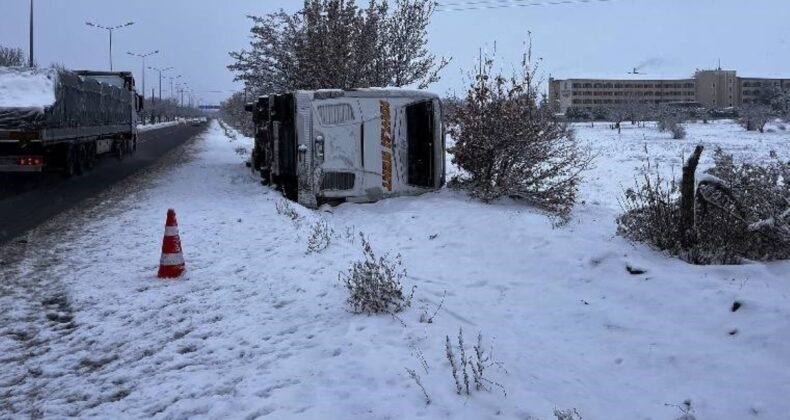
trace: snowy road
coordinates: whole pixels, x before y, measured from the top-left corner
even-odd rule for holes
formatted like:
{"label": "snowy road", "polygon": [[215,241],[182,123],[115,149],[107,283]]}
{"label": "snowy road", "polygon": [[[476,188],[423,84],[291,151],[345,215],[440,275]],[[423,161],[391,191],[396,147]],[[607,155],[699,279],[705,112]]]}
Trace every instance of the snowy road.
{"label": "snowy road", "polygon": [[[0,247],[0,417],[203,418],[410,419],[551,419],[554,408],[576,407],[585,419],[677,419],[682,401],[690,399],[700,419],[785,419],[790,407],[790,263],[696,267],[629,244],[614,234],[614,197],[591,196],[629,178],[615,168],[634,168],[624,154],[607,156],[607,165],[597,168],[573,223],[558,229],[544,216],[521,204],[483,205],[453,191],[312,211],[295,206],[296,220],[277,213],[278,195],[262,187],[242,164],[251,142],[242,137],[229,138],[215,121],[206,133],[179,155],[170,157],[133,182],[125,181],[92,201],[79,219],[65,213],[29,236],[27,242]],[[357,231],[368,235],[377,253],[401,253],[408,272],[407,287],[417,285],[414,305],[399,318],[355,316],[347,311],[338,274],[361,256]],[[504,369],[490,368],[486,376],[505,388],[458,397],[444,352],[445,336],[455,337],[462,326],[469,347],[479,331]],[[155,278],[166,209],[176,208],[189,272],[183,280],[163,282]],[[329,248],[320,253],[306,253],[311,226],[322,218],[335,230]],[[637,150],[628,138],[602,139],[601,148]],[[404,368],[415,369],[432,401],[429,406]],[[444,304],[432,324],[418,322],[422,313],[432,313],[444,296]],[[629,274],[627,267],[643,269],[645,274]],[[737,313],[731,310],[734,301],[743,303]]]}
{"label": "snowy road", "polygon": [[112,157],[107,156],[99,160],[97,167],[85,175],[70,179],[65,179],[58,173],[11,175],[0,179],[0,244],[5,243],[72,207],[76,206],[84,200],[110,188],[118,182],[155,163],[167,152],[183,144],[205,129],[205,125],[195,126],[173,123],[159,125],[156,129],[141,131],[137,152],[120,163]]}

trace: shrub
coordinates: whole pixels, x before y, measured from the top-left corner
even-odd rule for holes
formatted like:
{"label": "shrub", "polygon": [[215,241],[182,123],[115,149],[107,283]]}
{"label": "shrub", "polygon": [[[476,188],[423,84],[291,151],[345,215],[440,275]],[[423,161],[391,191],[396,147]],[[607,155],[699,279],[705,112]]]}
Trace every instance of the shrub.
{"label": "shrub", "polygon": [[283,215],[295,222],[300,218],[298,213],[287,199],[281,199],[275,203],[275,207],[278,214]]}
{"label": "shrub", "polygon": [[555,409],[554,414],[557,420],[583,420],[583,418],[576,409],[571,409],[563,410]]}
{"label": "shrub", "polygon": [[764,133],[766,124],[771,120],[770,109],[766,106],[755,105],[755,106],[744,107],[739,112],[739,124],[748,131],[759,131],[760,133]]}
{"label": "shrub", "polygon": [[667,182],[659,174],[651,179],[652,166],[648,158],[644,169],[643,182],[635,182],[635,187],[626,189],[620,201],[624,213],[617,218],[618,234],[637,242],[643,242],[651,244],[662,250],[678,251],[677,247],[679,234],[677,227],[677,221],[679,217],[679,190],[674,178]]}
{"label": "shrub", "polygon": [[402,280],[406,275],[399,255],[391,262],[387,256],[380,257],[376,256],[369,241],[360,233],[363,248],[364,260],[355,262],[349,270],[340,274],[340,279],[350,294],[347,300],[353,313],[388,313],[392,314],[397,313],[410,306],[414,291],[414,287],[407,297],[403,292]]}
{"label": "shrub", "polygon": [[[501,363],[494,361],[491,356],[491,352],[484,350],[482,342],[482,332],[477,335],[477,343],[473,348],[473,354],[467,357],[463,335],[463,331],[459,327],[458,340],[458,347],[459,355],[456,356],[449,336],[446,336],[445,345],[445,355],[449,363],[457,394],[462,395],[470,395],[470,391],[473,389],[477,391],[489,391],[489,385],[493,385],[499,388],[506,397],[506,391],[502,385],[489,379],[485,375],[486,368],[495,367],[502,368]],[[472,381],[475,387],[470,387],[470,370]]]}
{"label": "shrub", "polygon": [[658,124],[657,122],[658,129],[662,132],[669,131],[672,135],[672,139],[684,139],[686,136],[686,130],[682,122],[687,119],[680,113],[667,110],[662,110],[659,115]]}
{"label": "shrub", "polygon": [[675,125],[670,128],[670,132],[672,133],[673,139],[685,139],[687,134],[686,131],[685,126],[679,123],[676,123]]}
{"label": "shrub", "polygon": [[314,252],[319,253],[329,247],[334,230],[331,228],[325,220],[321,219],[316,222],[311,228],[311,232],[308,238],[307,251],[308,254]]}
{"label": "shrub", "polygon": [[767,261],[790,258],[790,183],[790,162],[782,162],[772,153],[772,160],[766,164],[736,163],[732,156],[719,149],[714,153],[714,166],[695,180],[694,173],[702,149],[700,145],[694,163],[683,168],[691,174],[691,181],[684,181],[679,188],[675,181],[666,182],[659,178],[652,182],[646,174],[644,183],[626,191],[621,202],[624,212],[617,220],[619,234],[634,241],[647,243],[659,249],[668,251],[692,263],[703,264],[721,263],[725,264],[740,263],[745,260]]}
{"label": "shrub", "polygon": [[467,175],[454,179],[452,184],[469,190],[472,196],[487,202],[503,197],[522,199],[538,207],[554,213],[567,220],[575,202],[582,173],[590,164],[591,158],[587,150],[581,147],[568,127],[556,119],[548,107],[539,107],[539,82],[535,77],[536,67],[531,67],[527,53],[521,76],[506,77],[493,72],[494,62],[493,58],[485,58],[462,104],[457,108],[451,131],[456,145],[450,150],[454,161]]}

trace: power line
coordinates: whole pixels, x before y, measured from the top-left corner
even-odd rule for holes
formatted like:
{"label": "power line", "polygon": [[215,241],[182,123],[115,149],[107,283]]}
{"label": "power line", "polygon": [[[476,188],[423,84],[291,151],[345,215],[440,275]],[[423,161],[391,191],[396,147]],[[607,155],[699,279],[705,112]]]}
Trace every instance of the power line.
{"label": "power line", "polygon": [[537,0],[474,0],[476,1],[466,0],[468,1],[442,2],[436,2],[438,7],[459,6],[485,5],[488,5],[496,3],[508,3],[512,4],[517,3],[533,2]]}
{"label": "power line", "polygon": [[558,0],[537,2],[525,3],[521,2],[513,3],[507,3],[503,0],[487,0],[481,1],[462,3],[444,3],[446,4],[437,3],[437,12],[469,11],[476,10],[498,9],[520,7],[543,6],[565,5],[570,4],[597,3],[602,3],[614,1],[615,0]]}

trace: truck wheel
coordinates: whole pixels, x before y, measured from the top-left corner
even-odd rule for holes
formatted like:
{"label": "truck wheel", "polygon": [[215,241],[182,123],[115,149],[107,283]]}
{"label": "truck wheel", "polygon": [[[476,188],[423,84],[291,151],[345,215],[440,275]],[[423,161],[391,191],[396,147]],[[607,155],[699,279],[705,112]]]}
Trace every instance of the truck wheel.
{"label": "truck wheel", "polygon": [[114,151],[117,159],[119,160],[123,160],[125,152],[126,147],[125,146],[125,141],[122,140],[114,142]]}
{"label": "truck wheel", "polygon": [[86,145],[86,156],[85,165],[87,170],[92,170],[95,166],[97,161],[96,146],[96,142],[92,142]]}
{"label": "truck wheel", "polygon": [[74,166],[75,166],[75,171],[74,169],[75,174],[80,175],[84,174],[87,166],[87,162],[86,161],[87,157],[86,144],[80,144],[76,149],[76,154]]}
{"label": "truck wheel", "polygon": [[70,178],[74,176],[76,172],[76,153],[76,148],[69,146],[65,152],[63,172],[63,177]]}

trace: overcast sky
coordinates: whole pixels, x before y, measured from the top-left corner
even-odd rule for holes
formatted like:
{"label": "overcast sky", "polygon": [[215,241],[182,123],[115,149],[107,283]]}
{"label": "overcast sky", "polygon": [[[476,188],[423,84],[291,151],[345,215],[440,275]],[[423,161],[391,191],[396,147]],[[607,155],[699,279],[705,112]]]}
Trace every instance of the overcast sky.
{"label": "overcast sky", "polygon": [[[660,76],[689,77],[696,68],[714,68],[720,58],[724,67],[749,75],[790,75],[790,32],[787,28],[790,0],[612,0],[583,3],[438,12],[430,28],[430,46],[434,54],[454,59],[440,82],[431,89],[442,94],[464,90],[464,69],[474,65],[480,47],[492,50],[496,41],[497,55],[506,66],[518,62],[528,31],[532,32],[535,56],[543,58],[542,72],[560,77],[595,75],[618,76],[644,63],[643,72]],[[176,67],[172,74],[181,74],[206,102],[217,103],[238,87],[225,67],[229,62],[228,51],[244,48],[248,43],[250,23],[246,14],[263,14],[281,8],[295,12],[303,0],[36,0],[36,59],[40,64],[61,63],[70,68],[105,69],[109,68],[107,32],[85,26],[85,20],[109,26],[134,21],[136,25],[116,31],[114,38],[114,66],[116,70],[133,70],[141,87],[141,59],[128,56],[126,51],[143,52],[158,49],[161,53],[148,59],[147,64],[156,67]],[[29,0],[0,0],[0,44],[27,49],[27,21]],[[492,4],[525,3],[519,0],[437,0],[441,3],[485,3]],[[157,73],[148,71],[147,92],[158,85]],[[549,3],[557,0],[528,0],[532,2]],[[165,96],[170,85],[168,80],[163,87]],[[462,8],[471,6],[448,6],[444,8]]]}

